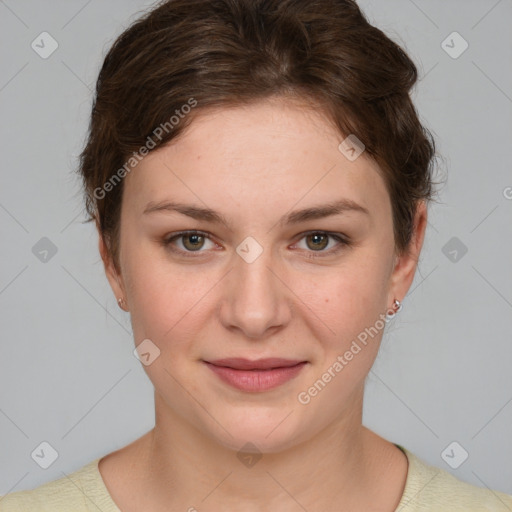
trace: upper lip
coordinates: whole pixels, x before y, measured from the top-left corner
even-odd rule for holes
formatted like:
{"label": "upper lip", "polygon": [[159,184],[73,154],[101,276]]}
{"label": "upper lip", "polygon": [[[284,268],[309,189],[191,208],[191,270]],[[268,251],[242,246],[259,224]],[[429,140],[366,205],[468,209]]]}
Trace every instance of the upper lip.
{"label": "upper lip", "polygon": [[288,367],[294,366],[307,361],[295,360],[280,358],[266,358],[255,360],[251,360],[243,358],[225,358],[205,362],[218,366],[227,367],[240,370],[269,369],[273,368]]}

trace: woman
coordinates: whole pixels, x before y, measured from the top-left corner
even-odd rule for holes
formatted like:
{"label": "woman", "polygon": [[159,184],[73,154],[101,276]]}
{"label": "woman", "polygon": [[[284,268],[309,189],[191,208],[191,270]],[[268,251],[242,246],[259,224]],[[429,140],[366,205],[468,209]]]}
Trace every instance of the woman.
{"label": "woman", "polygon": [[512,510],[512,496],[471,485],[425,463],[409,451],[381,437],[362,425],[364,383],[377,355],[384,328],[399,311],[413,280],[424,239],[428,203],[433,197],[432,161],[435,155],[434,140],[419,121],[409,93],[417,78],[415,65],[398,46],[368,22],[353,0],[172,0],[161,4],[124,31],[110,50],[99,75],[88,140],[80,159],[87,211],[96,224],[106,275],[122,309],[130,313],[137,353],[155,389],[155,427],[133,443],[92,462],[70,476],[27,491],[8,494],[0,502],[5,512],[26,510],[179,511],[399,511]]}

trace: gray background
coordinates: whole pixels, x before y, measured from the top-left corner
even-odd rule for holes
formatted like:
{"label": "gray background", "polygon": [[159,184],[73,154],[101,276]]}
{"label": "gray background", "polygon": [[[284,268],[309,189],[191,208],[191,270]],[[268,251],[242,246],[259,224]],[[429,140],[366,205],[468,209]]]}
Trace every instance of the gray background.
{"label": "gray background", "polygon": [[[69,474],[96,457],[121,448],[153,427],[153,388],[135,356],[128,315],[118,308],[103,272],[93,225],[80,223],[84,217],[78,180],[72,172],[85,137],[93,89],[101,61],[111,43],[151,2],[128,0],[52,1],[0,0],[1,67],[0,92],[2,158],[0,200],[1,251],[0,286],[1,343],[0,374],[0,494],[26,489]],[[371,20],[405,48],[418,65],[422,78],[413,95],[423,121],[438,139],[441,175],[449,174],[438,204],[432,205],[426,239],[418,272],[399,316],[388,327],[379,356],[368,380],[363,422],[385,438],[405,446],[427,462],[447,470],[462,480],[512,494],[512,265],[512,165],[512,32],[512,0],[366,0],[359,2]],[[46,470],[35,463],[30,454],[45,440],[58,451],[58,459]],[[60,46],[44,60],[30,46],[42,31],[48,31]],[[446,463],[441,454],[454,440],[470,454],[467,460],[455,470]],[[455,30],[469,43],[469,48],[455,60],[440,45]],[[58,251],[42,262],[32,250],[43,236],[52,241]],[[458,446],[451,455],[453,461],[461,457]]]}

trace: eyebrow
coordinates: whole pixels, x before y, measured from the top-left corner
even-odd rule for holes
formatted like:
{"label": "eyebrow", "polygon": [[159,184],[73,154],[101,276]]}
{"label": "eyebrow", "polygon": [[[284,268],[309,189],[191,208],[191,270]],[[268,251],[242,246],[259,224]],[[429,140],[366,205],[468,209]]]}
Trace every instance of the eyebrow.
{"label": "eyebrow", "polygon": [[[358,212],[366,215],[370,215],[368,209],[352,200],[344,198],[337,201],[321,205],[298,210],[283,216],[278,222],[281,225],[287,225],[296,224],[311,220],[315,220],[345,213],[346,212]],[[142,214],[149,214],[157,212],[177,212],[195,219],[223,225],[231,229],[230,223],[224,215],[211,209],[175,202],[165,200],[158,202],[149,202],[145,208]]]}

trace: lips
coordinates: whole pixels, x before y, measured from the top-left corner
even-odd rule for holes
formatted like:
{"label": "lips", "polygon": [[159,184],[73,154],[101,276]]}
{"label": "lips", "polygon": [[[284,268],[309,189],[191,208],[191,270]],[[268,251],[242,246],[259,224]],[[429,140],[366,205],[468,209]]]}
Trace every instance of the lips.
{"label": "lips", "polygon": [[302,360],[295,360],[280,358],[267,358],[256,360],[251,360],[243,358],[226,358],[217,360],[207,361],[207,362],[216,366],[230,368],[237,370],[269,370],[277,368],[288,368],[306,362]]}
{"label": "lips", "polygon": [[308,364],[308,361],[294,360],[279,358],[268,358],[256,360],[250,360],[242,358],[229,358],[203,362],[220,380],[232,387],[244,392],[264,392],[269,391],[282,385],[296,377],[301,373],[303,368]]}

